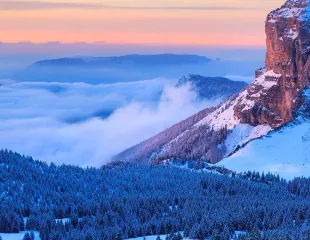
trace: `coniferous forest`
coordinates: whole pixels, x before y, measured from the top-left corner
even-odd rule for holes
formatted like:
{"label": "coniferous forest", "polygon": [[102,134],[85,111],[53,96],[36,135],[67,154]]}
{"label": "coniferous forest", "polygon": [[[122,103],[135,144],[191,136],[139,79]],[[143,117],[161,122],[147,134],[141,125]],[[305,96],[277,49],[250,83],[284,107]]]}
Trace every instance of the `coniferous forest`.
{"label": "coniferous forest", "polygon": [[[136,166],[132,165],[106,166],[99,169],[93,168],[84,169],[79,167],[66,165],[58,166],[34,160],[3,149],[0,153],[0,232],[13,233],[25,230],[30,232],[24,239],[32,239],[31,231],[39,231],[42,240],[56,240],[60,239],[81,240],[123,239],[153,235],[171,234],[167,239],[181,239],[180,235],[170,233],[184,232],[184,236],[193,239],[233,239],[234,231],[244,231],[247,235],[240,235],[238,239],[310,239],[310,179],[304,179],[300,178],[287,182],[274,175],[249,172],[239,176],[233,174],[228,176],[180,168],[149,165]],[[67,218],[69,221],[60,221]]]}

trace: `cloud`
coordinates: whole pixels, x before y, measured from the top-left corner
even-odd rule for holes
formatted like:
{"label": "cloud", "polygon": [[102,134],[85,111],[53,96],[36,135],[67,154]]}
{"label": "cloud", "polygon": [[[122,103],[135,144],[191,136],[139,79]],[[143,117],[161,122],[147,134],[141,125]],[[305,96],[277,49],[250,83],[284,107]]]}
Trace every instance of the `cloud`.
{"label": "cloud", "polygon": [[[94,85],[83,83],[54,83],[36,82],[16,83],[9,79],[0,80],[0,103],[1,112],[0,115],[0,120],[19,118],[26,119],[40,117],[46,118],[47,117],[70,123],[91,117],[104,115],[131,102],[138,102],[159,101],[160,94],[166,84],[173,84],[175,80],[160,78],[152,80],[124,83],[104,84]],[[45,111],[47,106],[50,111]],[[13,107],[10,101],[13,101]]]}
{"label": "cloud", "polygon": [[8,11],[13,10],[17,11],[30,10],[43,10],[54,9],[75,8],[90,9],[94,10],[111,9],[136,10],[181,10],[204,11],[227,10],[244,10],[252,8],[244,7],[220,6],[118,6],[97,4],[75,3],[52,2],[30,1],[0,1],[0,11]]}
{"label": "cloud", "polygon": [[1,1],[0,4],[0,11],[4,11],[17,10],[17,11],[24,10],[39,10],[50,9],[71,8],[84,8],[95,9],[100,5],[90,4],[71,3],[51,2],[31,1]]}
{"label": "cloud", "polygon": [[[48,162],[72,164],[83,166],[100,166],[108,161],[112,156],[125,149],[148,138],[204,108],[218,103],[220,100],[197,102],[196,94],[187,86],[177,89],[165,81],[159,79],[151,81],[94,86],[85,84],[27,83],[0,86],[0,144],[2,148],[6,148]],[[84,121],[72,123],[64,120],[68,117],[74,117],[95,112],[99,107],[111,106],[114,101],[116,110],[110,116],[104,119],[96,117],[85,117]],[[159,93],[159,97],[154,100],[154,96]],[[107,92],[113,92],[112,96]]]}

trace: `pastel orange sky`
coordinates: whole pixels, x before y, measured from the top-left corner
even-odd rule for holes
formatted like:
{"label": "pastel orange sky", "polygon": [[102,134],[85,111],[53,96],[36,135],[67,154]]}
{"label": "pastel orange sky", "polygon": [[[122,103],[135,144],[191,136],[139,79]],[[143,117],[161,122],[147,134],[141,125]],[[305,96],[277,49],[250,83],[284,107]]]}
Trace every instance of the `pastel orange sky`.
{"label": "pastel orange sky", "polygon": [[273,9],[283,4],[284,0],[162,0],[152,1],[140,0],[48,0],[34,1],[20,0],[12,1],[0,0],[0,41],[7,42],[18,42],[22,41],[45,42],[50,41],[73,42],[81,41],[88,42],[104,41],[111,43],[156,44],[197,45],[229,45],[252,46],[261,46],[265,44],[264,22],[267,14]]}

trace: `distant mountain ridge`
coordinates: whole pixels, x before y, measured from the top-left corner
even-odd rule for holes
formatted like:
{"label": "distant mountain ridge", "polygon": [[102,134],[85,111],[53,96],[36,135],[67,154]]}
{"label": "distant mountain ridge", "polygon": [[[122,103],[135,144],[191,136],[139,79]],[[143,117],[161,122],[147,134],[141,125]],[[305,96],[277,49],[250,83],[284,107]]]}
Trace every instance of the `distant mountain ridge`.
{"label": "distant mountain ridge", "polygon": [[179,54],[136,55],[131,55],[104,57],[88,57],[84,56],[78,57],[69,57],[54,59],[46,59],[36,62],[21,70],[16,72],[11,78],[18,81],[31,82],[71,82],[69,83],[83,82],[91,84],[106,84],[120,82],[130,82],[160,78],[173,79],[177,79],[189,73],[201,74],[205,71],[209,73],[209,69],[213,74],[226,68],[225,74],[232,74],[230,66],[222,67],[220,61],[216,61],[204,56]]}
{"label": "distant mountain ridge", "polygon": [[168,54],[146,55],[139,55],[134,55],[115,56],[109,57],[86,57],[78,58],[80,57],[68,58],[63,58],[39,61],[31,65],[30,67],[100,67],[110,65],[120,64],[131,65],[150,65],[154,64],[159,65],[167,65],[184,64],[201,63],[205,63],[213,60],[204,56],[192,55],[184,55]]}
{"label": "distant mountain ridge", "polygon": [[176,85],[176,87],[180,87],[185,85],[190,84],[192,88],[198,95],[202,99],[213,99],[217,98],[226,99],[230,97],[238,92],[248,85],[246,82],[240,81],[233,81],[227,78],[221,77],[206,77],[199,75],[189,75],[181,78]]}

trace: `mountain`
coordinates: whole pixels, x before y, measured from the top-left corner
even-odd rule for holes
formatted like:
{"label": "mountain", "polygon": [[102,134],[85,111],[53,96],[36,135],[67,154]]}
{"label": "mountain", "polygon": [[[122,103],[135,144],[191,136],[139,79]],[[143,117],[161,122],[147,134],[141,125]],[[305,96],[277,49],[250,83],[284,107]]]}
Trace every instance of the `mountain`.
{"label": "mountain", "polygon": [[173,126],[151,138],[143,142],[124,151],[113,158],[113,162],[119,162],[117,161],[126,162],[137,162],[144,163],[150,160],[157,159],[161,152],[165,154],[165,147],[167,143],[171,142],[179,136],[189,131],[193,126],[211,113],[215,109],[211,108],[210,109],[206,109]]}
{"label": "mountain", "polygon": [[[114,158],[114,161],[121,161],[132,162],[130,161],[146,162],[151,159],[156,159],[163,146],[172,141],[180,135],[188,131],[196,124],[210,114],[216,108],[209,108],[198,113],[162,132],[147,141],[146,141],[123,152]],[[225,99],[237,93],[247,85],[247,83],[239,81],[233,81],[226,78],[218,77],[205,77],[198,75],[189,75],[181,78],[178,82],[175,87],[180,87],[189,84],[192,86],[192,90],[196,92],[201,99],[216,99],[218,98]],[[211,138],[210,142],[217,140],[217,135],[213,136],[211,131],[206,137]],[[200,127],[197,130],[197,134],[199,134]],[[178,141],[174,141],[175,143],[179,143]]]}
{"label": "mountain", "polygon": [[250,142],[238,151],[217,164],[220,166],[224,166],[230,170],[239,172],[248,171],[271,172],[281,174],[281,176],[291,180],[295,177],[301,176],[308,177],[310,176],[310,92],[308,88],[304,93],[305,104],[297,111],[297,117],[292,121],[285,125],[279,130],[270,132],[268,135]]}
{"label": "mountain", "polygon": [[58,59],[46,60],[39,61],[33,64],[32,67],[76,67],[95,68],[112,65],[118,64],[123,65],[155,65],[174,65],[200,63],[205,63],[213,60],[203,56],[193,55],[186,55],[164,54],[159,54],[157,55],[130,55],[110,57],[95,57],[73,58],[62,58]]}
{"label": "mountain", "polygon": [[[158,55],[131,55],[116,57],[86,57],[64,58],[39,61],[25,67],[3,68],[0,72],[0,77],[26,82],[63,82],[70,83],[83,82],[91,84],[113,83],[120,82],[128,82],[160,78],[177,79],[190,73],[192,74],[206,76],[226,76],[234,80],[250,79],[249,77],[254,76],[253,69],[257,66],[261,66],[262,61],[252,60],[245,60],[241,61],[233,60],[213,60],[206,57],[195,55],[160,54]],[[2,63],[7,64],[8,61],[16,63],[18,59],[4,58]],[[24,66],[29,59],[22,62],[18,62],[17,66]]]}
{"label": "mountain", "polygon": [[211,73],[216,74],[220,71],[227,75],[248,75],[247,70],[240,71],[234,71],[236,65],[242,65],[242,63],[228,64],[224,66],[220,61],[214,61],[209,58],[203,56],[193,55],[159,54],[157,55],[134,55],[103,57],[86,57],[64,58],[38,61],[23,69],[16,71],[10,78],[20,81],[33,82],[71,82],[69,83],[83,82],[91,84],[97,84],[135,81],[162,78],[177,79],[189,73],[203,74],[203,72],[214,71]]}
{"label": "mountain", "polygon": [[165,142],[161,142],[152,153],[143,157],[144,162],[155,161],[160,161],[172,158],[190,159],[207,161],[212,163],[216,163],[232,155],[249,142],[266,135],[272,131],[278,131],[282,127],[296,118],[298,111],[305,101],[303,92],[309,84],[310,64],[309,56],[310,50],[310,8],[308,0],[288,0],[282,7],[271,12],[267,17],[266,23],[267,49],[265,67],[256,71],[256,78],[254,82],[222,104],[213,109],[205,110],[206,115],[184,130],[180,127],[180,133],[176,134],[171,130],[184,124],[180,123],[158,135],[130,149],[125,151],[126,155],[122,160],[123,154],[116,157],[120,161],[141,161],[141,152],[145,152],[145,146],[157,141],[160,136],[164,135],[169,136]]}
{"label": "mountain", "polygon": [[180,87],[185,85],[190,84],[192,88],[198,95],[202,99],[212,99],[219,98],[226,99],[230,97],[238,92],[242,89],[247,86],[247,83],[240,81],[233,81],[229,79],[222,77],[206,77],[198,75],[189,75],[181,78],[176,85],[176,87]]}
{"label": "mountain", "polygon": [[260,124],[267,124],[275,128],[279,127],[288,122],[294,118],[294,114],[301,105],[303,101],[302,96],[302,90],[309,85],[310,62],[309,58],[310,46],[310,41],[308,4],[308,0],[288,0],[281,8],[271,12],[268,16],[266,23],[267,49],[265,69],[257,72],[256,84],[250,87],[244,94],[243,101],[234,109],[235,115],[239,118],[241,122],[249,123],[253,125]]}

